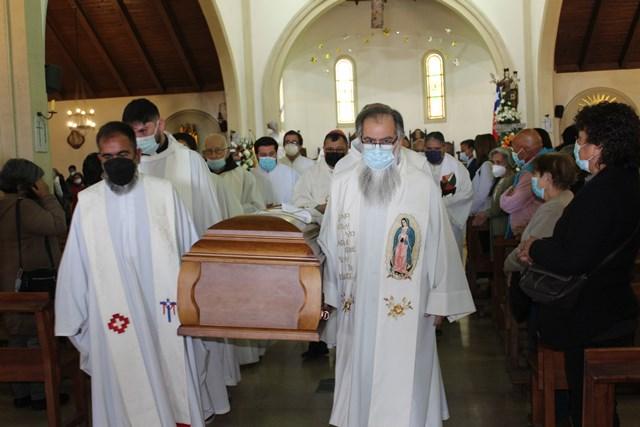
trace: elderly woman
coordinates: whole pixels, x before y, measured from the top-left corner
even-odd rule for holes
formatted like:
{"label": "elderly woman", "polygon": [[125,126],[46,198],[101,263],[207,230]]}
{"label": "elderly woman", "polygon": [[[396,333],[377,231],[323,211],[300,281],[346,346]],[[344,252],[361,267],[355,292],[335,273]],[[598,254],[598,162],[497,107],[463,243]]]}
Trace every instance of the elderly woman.
{"label": "elderly woman", "polygon": [[[56,237],[67,232],[65,214],[56,198],[51,194],[47,185],[42,179],[44,174],[41,168],[27,159],[9,159],[0,172],[0,188],[5,194],[0,201],[0,273],[0,290],[7,292],[15,291],[17,273],[21,267],[25,272],[37,269],[57,268],[60,260],[60,250]],[[9,335],[9,345],[15,347],[37,346],[35,323],[31,315],[5,315],[4,322]],[[42,384],[14,383],[12,387],[15,407],[31,406],[35,409],[45,409],[44,394]],[[19,201],[21,239],[18,241],[16,222],[17,207]]]}
{"label": "elderly woman", "polygon": [[[589,278],[582,290],[574,307],[570,309],[562,309],[555,306],[537,305],[537,329],[542,343],[564,351],[566,372],[570,394],[571,414],[574,426],[581,426],[584,348],[629,346],[633,344],[638,312],[636,298],[630,286],[630,279],[640,241],[634,233],[640,217],[640,186],[638,168],[640,164],[640,119],[634,110],[625,104],[604,102],[596,105],[584,107],[575,118],[579,134],[574,153],[578,166],[593,175],[567,207],[557,223],[552,236],[545,239],[530,238],[522,245],[520,257],[524,262],[533,262],[545,269],[563,275],[589,274]],[[614,258],[593,272],[603,260],[619,249]]]}
{"label": "elderly woman", "polygon": [[475,226],[482,226],[488,219],[490,222],[491,236],[504,236],[506,232],[508,217],[504,211],[500,208],[500,196],[512,185],[515,174],[515,165],[509,149],[499,147],[494,149],[488,154],[491,161],[491,171],[492,175],[495,180],[490,191],[484,208],[474,215],[472,223]]}
{"label": "elderly woman", "polygon": [[[522,234],[522,241],[526,242],[530,237],[545,238],[552,235],[556,223],[566,207],[573,199],[573,193],[569,190],[576,178],[577,171],[573,159],[564,154],[556,153],[550,153],[536,158],[533,163],[532,191],[536,197],[544,201],[543,205],[536,211]],[[504,272],[522,272],[527,264],[519,259],[520,248],[515,248],[504,261]]]}

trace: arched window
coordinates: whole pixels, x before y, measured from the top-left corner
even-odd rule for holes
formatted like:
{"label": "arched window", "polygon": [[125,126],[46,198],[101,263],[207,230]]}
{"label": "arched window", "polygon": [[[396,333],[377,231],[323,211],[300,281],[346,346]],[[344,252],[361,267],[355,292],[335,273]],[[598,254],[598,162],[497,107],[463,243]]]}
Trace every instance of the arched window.
{"label": "arched window", "polygon": [[355,65],[353,60],[347,57],[341,57],[336,61],[335,68],[336,105],[337,117],[337,125],[353,125],[355,122],[356,101],[355,84]]}
{"label": "arched window", "polygon": [[437,52],[428,52],[424,57],[423,62],[423,66],[425,101],[425,117],[427,121],[444,121],[446,117],[445,77],[444,63],[443,56]]}

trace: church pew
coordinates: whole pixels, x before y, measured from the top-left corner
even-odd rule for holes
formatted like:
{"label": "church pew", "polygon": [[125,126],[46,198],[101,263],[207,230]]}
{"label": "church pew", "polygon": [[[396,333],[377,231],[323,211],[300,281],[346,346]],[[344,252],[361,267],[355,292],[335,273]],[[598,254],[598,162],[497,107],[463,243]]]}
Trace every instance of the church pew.
{"label": "church pew", "polygon": [[564,367],[564,353],[553,350],[541,344],[538,344],[537,354],[530,356],[531,374],[531,397],[532,419],[533,424],[537,426],[541,425],[545,427],[555,427],[555,390],[567,390],[568,388]]}
{"label": "church pew", "polygon": [[496,237],[492,239],[493,255],[493,273],[491,282],[492,298],[492,311],[493,319],[500,332],[504,331],[506,327],[507,304],[506,293],[506,279],[503,269],[505,257],[518,245],[519,241],[515,239],[506,239],[502,237]]}
{"label": "church pew", "polygon": [[[531,402],[534,425],[555,426],[555,390],[567,390],[566,376],[564,370],[564,353],[549,348],[539,344],[536,357],[530,357],[531,377]],[[640,281],[631,284],[640,305]],[[585,352],[595,352],[593,356],[594,360],[598,360],[600,353],[596,353],[602,349],[589,349]]]}
{"label": "church pew", "polygon": [[466,270],[466,274],[472,295],[477,296],[478,289],[477,284],[477,279],[478,273],[493,273],[493,268],[490,253],[485,252],[480,237],[482,232],[489,232],[489,225],[488,221],[484,224],[480,226],[473,226],[472,223],[473,218],[471,216],[467,222],[466,233],[467,255]]}
{"label": "church pew", "polygon": [[613,421],[615,406],[615,388],[616,384],[640,383],[640,348],[604,348],[600,349],[586,349],[585,354],[583,400],[583,427],[613,427]]}
{"label": "church pew", "polygon": [[73,395],[76,408],[76,415],[66,426],[88,425],[88,407],[86,397],[86,375],[80,370],[79,361],[79,356],[76,350],[70,345],[63,349],[55,338],[53,328],[53,305],[47,293],[30,293],[0,292],[0,313],[25,313],[35,315],[39,348],[24,348],[8,347],[0,348],[0,382],[43,382],[47,404],[47,421],[49,426],[54,427],[63,426],[62,421],[59,398],[61,381],[62,377],[73,378]]}

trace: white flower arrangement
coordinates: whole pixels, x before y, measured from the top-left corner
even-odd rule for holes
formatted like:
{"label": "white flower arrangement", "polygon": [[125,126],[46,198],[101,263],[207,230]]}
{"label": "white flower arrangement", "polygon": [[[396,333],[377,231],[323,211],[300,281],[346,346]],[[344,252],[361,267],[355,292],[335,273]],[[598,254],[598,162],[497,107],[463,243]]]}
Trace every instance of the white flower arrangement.
{"label": "white flower arrangement", "polygon": [[521,115],[519,111],[508,102],[503,96],[502,98],[496,114],[496,123],[505,124],[520,123],[521,119]]}
{"label": "white flower arrangement", "polygon": [[239,166],[246,170],[251,170],[256,164],[253,151],[253,146],[254,142],[251,138],[243,137],[237,137],[237,135],[233,135],[230,145],[233,158]]}

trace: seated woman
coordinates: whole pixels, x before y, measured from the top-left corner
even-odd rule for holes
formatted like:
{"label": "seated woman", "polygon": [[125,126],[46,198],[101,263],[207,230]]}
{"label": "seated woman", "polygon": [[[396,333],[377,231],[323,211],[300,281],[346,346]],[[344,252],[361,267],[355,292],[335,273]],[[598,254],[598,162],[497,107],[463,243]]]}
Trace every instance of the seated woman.
{"label": "seated woman", "polygon": [[485,209],[478,212],[474,215],[472,222],[472,226],[481,226],[489,219],[490,229],[492,238],[498,236],[504,236],[506,231],[508,217],[504,211],[500,208],[500,197],[513,183],[515,172],[515,164],[509,150],[503,147],[499,147],[492,150],[489,155],[491,162],[491,173],[495,180],[489,193],[490,203],[486,205]]}
{"label": "seated woman", "polygon": [[[575,161],[581,169],[590,173],[592,177],[567,207],[558,221],[551,237],[542,240],[533,235],[522,245],[520,258],[557,274],[574,276],[588,274],[588,279],[580,291],[577,301],[571,309],[539,304],[535,305],[537,332],[542,343],[565,352],[565,369],[570,395],[571,414],[574,427],[581,426],[584,353],[584,348],[631,346],[637,325],[638,307],[637,300],[630,285],[634,264],[640,241],[637,230],[640,213],[640,119],[635,111],[627,105],[615,102],[604,102],[581,109],[575,120],[580,135],[574,149]],[[612,253],[614,258],[601,265]]]}
{"label": "seated woman", "polygon": [[[574,196],[570,189],[576,178],[577,173],[574,161],[569,156],[559,153],[549,153],[536,158],[533,162],[532,190],[535,196],[545,203],[535,212],[522,235],[522,243],[532,237],[543,238],[551,236],[557,222],[567,205],[572,201]],[[504,269],[506,273],[523,271],[527,264],[519,259],[520,246],[511,252],[505,260]]]}

